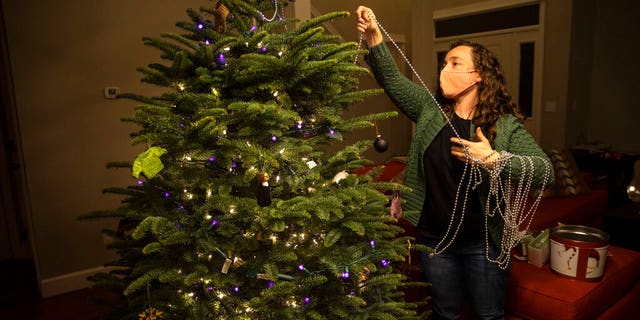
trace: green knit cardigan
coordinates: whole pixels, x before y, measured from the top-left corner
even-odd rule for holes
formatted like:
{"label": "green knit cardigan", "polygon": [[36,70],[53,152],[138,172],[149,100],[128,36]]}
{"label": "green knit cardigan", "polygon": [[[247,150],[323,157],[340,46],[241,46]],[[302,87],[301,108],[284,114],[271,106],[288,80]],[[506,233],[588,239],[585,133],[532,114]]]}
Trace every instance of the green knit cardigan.
{"label": "green knit cardigan", "polygon": [[[402,195],[404,200],[403,206],[404,218],[417,225],[425,196],[425,174],[422,160],[425,151],[436,135],[447,123],[445,118],[431,95],[427,92],[425,88],[412,82],[399,71],[385,42],[369,48],[369,54],[365,57],[377,81],[400,110],[416,124],[416,131],[410,145],[408,161],[405,172],[404,184],[412,189],[412,192]],[[546,169],[550,170],[547,180],[548,185],[554,183],[553,172],[548,157],[520,122],[513,115],[509,114],[501,117],[496,123],[496,136],[492,143],[493,149],[499,152],[506,151],[514,155],[531,156],[534,169],[532,188],[539,189],[543,187]],[[503,221],[497,213],[489,221],[488,230],[492,240],[496,246],[500,248],[503,230]],[[518,158],[512,158],[511,162],[501,174],[502,179],[507,179],[510,175],[516,183],[520,180],[522,164]],[[483,209],[487,200],[491,200],[492,204],[496,203],[495,199],[488,199],[489,190],[489,180],[488,173],[484,172],[483,182],[478,188],[478,193]],[[475,127],[472,123],[470,135],[475,136]]]}

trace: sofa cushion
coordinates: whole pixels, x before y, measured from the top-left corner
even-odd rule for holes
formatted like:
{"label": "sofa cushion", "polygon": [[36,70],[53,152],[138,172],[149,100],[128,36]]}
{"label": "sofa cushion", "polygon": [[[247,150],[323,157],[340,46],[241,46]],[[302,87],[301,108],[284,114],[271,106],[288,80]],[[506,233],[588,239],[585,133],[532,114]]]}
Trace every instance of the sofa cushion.
{"label": "sofa cushion", "polygon": [[579,319],[592,319],[612,305],[630,291],[637,283],[640,276],[640,253],[635,251],[617,247],[609,246],[609,251],[611,255],[607,257],[604,274],[602,280],[595,282],[582,281],[568,278],[552,273],[548,265],[538,268],[525,262],[513,261],[509,282],[507,307],[509,312],[528,319]]}
{"label": "sofa cushion", "polygon": [[571,196],[587,194],[591,191],[579,169],[571,153],[565,149],[561,150],[553,149],[548,152],[548,155],[553,165],[556,180],[555,191],[556,195]]}
{"label": "sofa cushion", "polygon": [[603,216],[607,212],[608,200],[608,191],[600,189],[593,189],[590,194],[566,197],[556,197],[544,198],[541,200],[538,208],[529,227],[530,230],[540,230],[558,225],[558,223],[567,224],[575,224],[586,225],[597,228],[601,227]]}
{"label": "sofa cushion", "polygon": [[596,319],[600,320],[629,320],[638,318],[638,303],[640,303],[640,284],[636,284],[634,288],[629,291],[628,293],[609,308]]}

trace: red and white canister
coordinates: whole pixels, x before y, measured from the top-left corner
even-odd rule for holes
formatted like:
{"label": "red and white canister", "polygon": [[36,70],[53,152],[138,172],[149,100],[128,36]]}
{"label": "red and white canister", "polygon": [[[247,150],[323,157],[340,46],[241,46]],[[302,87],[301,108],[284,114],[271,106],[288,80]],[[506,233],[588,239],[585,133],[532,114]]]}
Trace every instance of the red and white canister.
{"label": "red and white canister", "polygon": [[599,281],[603,277],[609,242],[609,235],[601,230],[585,226],[577,225],[565,225],[551,228],[550,233],[550,266],[551,270],[561,275],[579,280],[592,281]]}

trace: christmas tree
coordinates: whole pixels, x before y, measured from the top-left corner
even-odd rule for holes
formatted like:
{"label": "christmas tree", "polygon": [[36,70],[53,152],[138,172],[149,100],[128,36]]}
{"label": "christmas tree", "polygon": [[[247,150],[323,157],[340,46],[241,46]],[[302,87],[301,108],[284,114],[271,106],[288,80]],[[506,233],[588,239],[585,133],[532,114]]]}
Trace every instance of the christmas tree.
{"label": "christmas tree", "polygon": [[392,112],[345,119],[341,116],[351,105],[379,92],[379,90],[358,90],[358,76],[368,71],[354,63],[357,55],[363,53],[355,42],[345,42],[337,36],[326,34],[320,24],[349,14],[345,12],[330,13],[292,27],[295,20],[282,18],[282,3],[266,0],[219,0],[207,8],[186,11],[190,20],[176,24],[185,34],[163,34],[157,38],[144,38],[145,44],[159,49],[164,63],[153,63],[139,69],[145,82],[167,88],[161,96],[120,95],[137,102],[134,116],[123,120],[137,124],[140,129],[132,134],[132,143],[147,147],[134,161],[109,163],[109,167],[129,168],[135,178],[131,187],[105,188],[105,192],[124,196],[121,206],[113,210],[95,211],[81,217],[85,219],[112,217],[119,218],[118,230],[103,230],[116,239],[110,246],[120,257],[109,265],[117,269],[91,277],[96,286],[108,287],[122,294],[122,302],[114,307],[114,318],[132,319],[417,319],[416,304],[404,302],[402,292],[407,280],[396,268],[409,255],[408,238],[396,236],[402,229],[392,224],[387,205],[390,197],[381,191],[402,189],[398,184],[373,182],[378,170],[359,176],[350,172],[370,162],[361,156],[372,141],[360,141],[332,153],[326,147],[340,141],[343,133],[373,126],[373,122],[396,115]]}

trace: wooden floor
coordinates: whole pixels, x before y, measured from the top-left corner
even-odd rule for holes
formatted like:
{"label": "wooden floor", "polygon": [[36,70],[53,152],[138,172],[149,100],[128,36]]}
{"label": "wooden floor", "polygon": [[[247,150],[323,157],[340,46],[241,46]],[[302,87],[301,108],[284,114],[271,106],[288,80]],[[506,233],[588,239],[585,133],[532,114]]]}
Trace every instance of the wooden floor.
{"label": "wooden floor", "polygon": [[1,261],[0,266],[0,319],[5,320],[73,320],[77,319],[88,320],[100,320],[108,309],[104,306],[96,303],[96,299],[111,297],[111,293],[95,289],[85,289],[67,293],[44,299],[40,298],[36,281],[33,263],[29,261]]}

